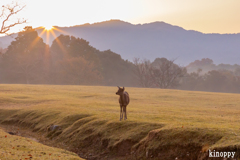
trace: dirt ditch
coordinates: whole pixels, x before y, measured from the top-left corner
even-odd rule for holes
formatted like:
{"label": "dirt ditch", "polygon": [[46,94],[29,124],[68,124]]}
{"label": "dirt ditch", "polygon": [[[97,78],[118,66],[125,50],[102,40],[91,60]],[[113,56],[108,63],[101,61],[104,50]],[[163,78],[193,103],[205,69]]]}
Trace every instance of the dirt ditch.
{"label": "dirt ditch", "polygon": [[[77,114],[64,117],[57,120],[58,115],[54,114],[52,115],[38,114],[34,111],[17,112],[13,113],[8,110],[6,118],[2,117],[1,126],[6,132],[10,132],[16,135],[30,138],[45,145],[60,148],[71,151],[79,155],[79,157],[90,160],[122,160],[126,159],[131,160],[154,159],[159,160],[163,159],[166,160],[170,159],[183,160],[210,160],[207,150],[219,142],[223,143],[227,142],[225,133],[220,132],[216,129],[198,128],[187,128],[183,127],[175,128],[168,128],[163,124],[158,124],[127,121],[121,122],[104,120],[94,116]],[[235,157],[239,157],[239,146],[234,145],[220,148],[213,148],[217,151],[231,151],[236,152]],[[55,119],[51,117],[56,116]]]}
{"label": "dirt ditch", "polygon": [[[43,134],[39,132],[32,132],[30,129],[12,125],[0,125],[3,130],[12,134],[29,138],[33,140],[49,146],[61,148],[77,153],[79,157],[90,160],[122,160],[127,159],[132,160],[148,159],[159,160],[163,159],[166,160],[170,159],[181,160],[199,160],[224,159],[222,158],[210,158],[208,152],[204,147],[206,148],[206,145],[201,144],[214,144],[222,138],[222,135],[199,134],[202,133],[201,131],[199,133],[192,131],[183,132],[185,136],[181,135],[182,133],[179,129],[175,130],[173,135],[170,133],[174,131],[156,130],[150,131],[144,138],[139,141],[133,141],[132,139],[120,140],[113,145],[110,146],[111,140],[102,138],[102,135],[92,135],[85,138],[79,146],[70,146],[65,143],[56,143],[56,139],[58,136],[54,138],[47,138],[47,132]],[[239,157],[240,153],[237,146],[233,146],[231,147],[219,148],[218,151],[231,151],[236,152],[235,158]],[[187,142],[186,136],[188,136],[192,134],[192,138],[191,142]],[[169,139],[173,138],[177,138],[179,140],[169,143]],[[197,138],[200,141],[196,141]],[[185,141],[185,143],[179,143]]]}

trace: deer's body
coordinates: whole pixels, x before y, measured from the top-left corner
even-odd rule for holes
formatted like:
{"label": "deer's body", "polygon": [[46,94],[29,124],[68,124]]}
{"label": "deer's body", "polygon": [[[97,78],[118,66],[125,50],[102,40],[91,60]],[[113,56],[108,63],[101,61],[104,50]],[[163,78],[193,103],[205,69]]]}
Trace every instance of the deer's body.
{"label": "deer's body", "polygon": [[130,101],[129,94],[125,91],[124,90],[124,86],[123,88],[117,87],[119,88],[118,92],[115,93],[121,97],[119,97],[120,111],[120,122],[123,118],[123,114],[124,116],[124,120],[128,119],[127,118],[126,108]]}

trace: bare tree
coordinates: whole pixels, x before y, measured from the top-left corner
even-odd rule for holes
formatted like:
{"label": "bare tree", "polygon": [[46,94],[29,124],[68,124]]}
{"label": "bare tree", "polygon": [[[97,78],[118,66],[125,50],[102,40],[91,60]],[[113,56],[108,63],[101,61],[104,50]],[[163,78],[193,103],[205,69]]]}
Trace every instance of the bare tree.
{"label": "bare tree", "polygon": [[151,71],[150,71],[154,86],[156,87],[163,88],[170,88],[177,87],[179,84],[181,76],[182,78],[186,73],[186,69],[183,67],[181,67],[174,63],[174,60],[168,60],[165,58],[157,58],[152,64],[152,66]]}
{"label": "bare tree", "polygon": [[149,60],[143,59],[145,60],[139,60],[141,59],[135,57],[133,61],[136,67],[135,73],[141,86],[144,87],[149,87],[168,88],[172,88],[178,86],[181,78],[182,77],[186,74],[186,69],[175,64],[173,60],[168,60],[165,58],[156,58],[154,62],[151,63]]}
{"label": "bare tree", "polygon": [[133,62],[136,67],[135,71],[135,75],[137,76],[139,84],[141,85],[139,86],[146,87],[151,87],[152,85],[152,80],[151,73],[150,73],[152,69],[151,63],[150,61],[146,59],[142,60],[139,59],[141,58],[135,58],[134,57]]}
{"label": "bare tree", "polygon": [[16,18],[14,21],[14,16],[24,9],[25,7],[25,5],[21,5],[16,2],[12,2],[11,4],[4,5],[1,7],[0,14],[0,25],[1,23],[0,30],[0,34],[7,34],[8,31],[13,27],[20,24],[26,23],[26,20],[21,18]]}

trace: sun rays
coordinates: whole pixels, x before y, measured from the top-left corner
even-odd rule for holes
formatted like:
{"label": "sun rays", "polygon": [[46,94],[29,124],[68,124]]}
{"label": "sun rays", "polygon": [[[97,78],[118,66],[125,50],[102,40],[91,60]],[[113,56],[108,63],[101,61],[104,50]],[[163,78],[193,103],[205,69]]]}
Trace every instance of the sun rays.
{"label": "sun rays", "polygon": [[50,31],[48,30],[52,30],[54,27],[50,25],[46,25],[48,26],[44,26],[44,29]]}
{"label": "sun rays", "polygon": [[60,34],[64,34],[68,35],[69,34],[56,27],[52,26],[44,26],[46,27],[41,27],[42,31],[40,33],[37,38],[35,38],[33,42],[29,45],[28,50],[31,50],[39,41],[42,36],[44,36],[45,33],[46,39],[46,44],[50,44],[50,35],[52,35],[56,41],[60,48],[65,54],[66,50],[58,39],[57,37],[59,37],[56,35]]}
{"label": "sun rays", "polygon": [[[57,37],[55,33],[56,32],[51,32],[51,33],[54,37],[58,45],[63,52],[63,53],[67,53],[66,49],[64,47],[61,42]],[[55,29],[58,31],[60,31],[60,33],[65,33],[59,29]]]}

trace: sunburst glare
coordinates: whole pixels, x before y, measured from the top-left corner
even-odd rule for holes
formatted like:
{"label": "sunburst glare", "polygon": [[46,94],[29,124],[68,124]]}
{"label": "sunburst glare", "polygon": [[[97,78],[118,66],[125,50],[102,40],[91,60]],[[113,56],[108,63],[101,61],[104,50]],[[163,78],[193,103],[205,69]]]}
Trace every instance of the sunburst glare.
{"label": "sunburst glare", "polygon": [[45,26],[44,25],[45,30],[52,30],[53,28],[53,26],[49,25]]}

